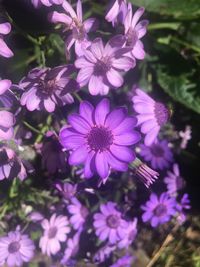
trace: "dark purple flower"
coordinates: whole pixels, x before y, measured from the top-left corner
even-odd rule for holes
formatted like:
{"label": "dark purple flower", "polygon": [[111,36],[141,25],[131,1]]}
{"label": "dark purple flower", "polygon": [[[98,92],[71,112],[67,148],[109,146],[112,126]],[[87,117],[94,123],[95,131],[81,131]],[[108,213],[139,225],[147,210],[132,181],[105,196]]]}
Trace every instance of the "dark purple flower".
{"label": "dark purple flower", "polygon": [[63,215],[56,216],[56,214],[53,214],[50,219],[51,220],[44,219],[41,224],[44,230],[43,236],[40,239],[39,246],[44,254],[47,254],[48,256],[55,255],[61,248],[60,242],[65,242],[67,238],[67,235],[70,231],[68,219],[66,216],[61,216]]}
{"label": "dark purple flower", "polygon": [[123,248],[127,248],[131,245],[135,238],[137,233],[137,219],[132,220],[134,221],[128,222],[128,223],[125,234],[122,238],[118,243],[118,245],[117,243],[118,248],[122,249]]}
{"label": "dark purple flower", "polygon": [[69,200],[73,197],[74,197],[77,192],[77,185],[73,185],[67,182],[61,182],[57,181],[54,185],[55,187],[64,198],[64,199],[68,201]]}
{"label": "dark purple flower", "polygon": [[87,217],[89,213],[88,209],[79,202],[77,198],[73,197],[71,200],[71,204],[67,206],[68,211],[71,215],[70,219],[69,219],[71,224],[75,230],[82,229],[83,225],[84,224]]}
{"label": "dark purple flower", "polygon": [[125,44],[125,38],[120,35],[114,37],[108,41],[105,47],[101,38],[97,38],[92,42],[91,46],[86,49],[83,56],[79,58],[75,61],[75,66],[80,70],[77,77],[77,81],[80,85],[82,87],[88,84],[89,92],[93,95],[99,95],[97,94],[105,95],[108,93],[110,88],[116,88],[121,87],[124,81],[121,73],[129,70],[135,66],[135,60],[128,57],[124,54],[131,50],[128,48],[122,48]]}
{"label": "dark purple flower", "polygon": [[63,0],[31,0],[31,1],[35,8],[42,7],[40,6],[44,5],[48,7],[53,6],[51,5],[56,4],[58,5],[63,3]]}
{"label": "dark purple flower", "polygon": [[13,56],[14,55],[13,53],[7,45],[3,39],[4,35],[5,35],[9,34],[11,30],[11,26],[10,23],[6,22],[5,23],[1,23],[0,26],[0,55],[4,57],[9,58]]}
{"label": "dark purple flower", "polygon": [[35,247],[33,241],[29,239],[30,238],[26,235],[22,234],[17,230],[18,231],[9,232],[8,235],[0,238],[0,262],[1,266],[6,266],[11,267],[18,266],[22,266],[25,261],[26,263],[30,261],[34,255],[34,251]]}
{"label": "dark purple flower", "polygon": [[150,196],[149,202],[148,200],[145,205],[141,206],[142,210],[144,210],[145,211],[142,216],[143,223],[144,222],[150,221],[152,227],[156,227],[160,224],[163,224],[167,222],[171,219],[171,216],[175,215],[176,211],[177,202],[176,202],[175,198],[170,197],[167,193],[162,193],[159,197],[153,193]]}
{"label": "dark purple flower", "polygon": [[84,164],[84,177],[88,178],[92,177],[95,172],[103,179],[107,177],[111,168],[120,171],[126,171],[128,167],[128,163],[134,160],[135,156],[133,150],[127,147],[137,143],[140,139],[140,134],[132,129],[136,126],[136,118],[127,116],[127,110],[124,108],[118,108],[111,112],[108,99],[104,99],[94,108],[89,102],[85,101],[81,102],[79,110],[79,114],[73,114],[68,117],[68,121],[71,126],[70,128],[63,128],[60,132],[60,142],[65,148],[73,150],[69,158],[69,164],[72,165]]}
{"label": "dark purple flower", "polygon": [[132,99],[133,103],[133,107],[136,112],[140,114],[136,116],[138,120],[138,125],[141,125],[141,132],[146,135],[145,136],[144,143],[148,146],[152,145],[155,141],[157,137],[161,127],[168,121],[169,117],[169,111],[165,106],[165,105],[159,102],[156,102],[144,92],[138,88],[138,89],[135,90],[136,94]]}
{"label": "dark purple flower", "polygon": [[17,155],[15,151],[3,145],[1,145],[0,148],[0,180],[7,179],[12,179],[16,177],[17,177],[21,180],[23,180],[27,177],[27,173],[25,168],[24,163]]}
{"label": "dark purple flower", "polygon": [[146,161],[151,162],[151,164],[152,168],[157,170],[158,169],[162,170],[169,167],[169,165],[173,160],[173,155],[170,149],[166,140],[162,140],[155,143],[150,146],[140,145],[140,154]]}
{"label": "dark purple flower", "polygon": [[121,213],[117,210],[116,205],[116,203],[110,202],[105,203],[107,204],[102,204],[100,205],[100,209],[101,213],[98,213],[94,214],[94,219],[93,226],[94,224],[96,234],[102,242],[108,239],[108,240],[110,244],[115,244],[119,241],[125,236],[127,228],[128,223],[124,220],[123,221]]}
{"label": "dark purple flower", "polygon": [[124,256],[119,259],[113,264],[109,267],[131,267],[134,260],[134,257],[129,255],[126,255]]}
{"label": "dark purple flower", "polygon": [[131,2],[128,5],[128,10],[124,23],[125,30],[124,31],[126,38],[126,45],[133,48],[132,49],[130,53],[129,51],[129,56],[142,60],[145,56],[145,53],[143,44],[140,39],[146,34],[148,22],[147,20],[143,20],[138,23],[138,21],[143,14],[145,10],[143,7],[139,8],[135,13],[134,15],[133,15]]}
{"label": "dark purple flower", "polygon": [[180,172],[179,169],[178,164],[174,164],[173,167],[173,172],[169,171],[168,170],[167,175],[164,179],[164,181],[167,186],[167,188],[168,194],[172,195],[176,195],[177,193],[177,191],[182,190],[184,187],[185,183],[184,179],[180,176]]}
{"label": "dark purple flower", "polygon": [[84,51],[91,43],[88,38],[88,33],[91,31],[95,30],[96,26],[96,19],[94,18],[90,18],[83,21],[82,4],[80,0],[77,0],[76,13],[68,1],[64,1],[62,6],[68,15],[54,11],[51,15],[50,20],[54,23],[60,23],[64,24],[66,32],[66,28],[70,30],[72,32],[71,33],[68,37],[65,43],[67,50],[69,51],[71,47],[75,44],[75,51],[78,56],[84,55]]}
{"label": "dark purple flower", "polygon": [[61,66],[50,69],[51,68],[36,68],[32,70],[28,73],[28,76],[22,79],[19,84],[19,87],[25,90],[21,97],[21,104],[22,106],[26,105],[27,109],[30,111],[45,109],[49,112],[53,112],[56,105],[62,106],[66,104],[70,104],[74,102],[74,100],[71,94],[73,92],[77,89],[76,81],[69,77],[74,73],[74,68],[71,64],[66,66]]}
{"label": "dark purple flower", "polygon": [[115,0],[110,2],[111,5],[105,17],[107,21],[112,22],[113,26],[114,26],[119,23],[121,23],[123,24],[128,11],[127,2],[126,0]]}

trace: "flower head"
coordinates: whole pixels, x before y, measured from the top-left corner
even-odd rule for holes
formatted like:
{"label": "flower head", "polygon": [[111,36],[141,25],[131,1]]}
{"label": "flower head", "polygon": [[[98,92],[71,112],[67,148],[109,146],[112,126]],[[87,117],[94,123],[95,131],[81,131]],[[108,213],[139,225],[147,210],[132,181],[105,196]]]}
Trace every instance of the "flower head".
{"label": "flower head", "polygon": [[61,23],[65,26],[65,30],[66,32],[66,28],[71,31],[71,33],[67,38],[65,42],[66,47],[68,51],[69,51],[71,47],[75,44],[75,51],[78,56],[80,56],[84,54],[84,50],[91,44],[88,37],[88,33],[96,29],[96,19],[94,18],[90,18],[83,21],[82,5],[81,0],[77,1],[76,9],[76,13],[68,1],[64,1],[62,6],[67,14],[63,13],[60,13],[56,11],[52,12],[50,19],[53,23]]}
{"label": "flower head", "polygon": [[44,254],[47,254],[48,256],[55,255],[61,248],[60,242],[65,242],[67,238],[67,235],[70,231],[68,219],[66,216],[61,216],[63,215],[56,216],[56,214],[53,214],[50,219],[51,220],[44,219],[41,224],[44,231],[43,235],[40,239],[39,246]]}
{"label": "flower head", "polygon": [[108,239],[110,245],[111,244],[115,244],[120,240],[123,238],[126,233],[127,227],[127,223],[126,221],[122,219],[122,217],[121,213],[117,210],[116,205],[117,204],[112,202],[108,202],[105,204],[101,204],[100,209],[101,213],[96,213],[94,216],[94,221],[93,226],[94,224],[96,234],[102,242]]}
{"label": "flower head", "polygon": [[70,220],[70,222],[75,230],[81,229],[88,215],[88,209],[79,202],[77,198],[73,197],[71,200],[71,204],[66,207],[71,215]]}
{"label": "flower head", "polygon": [[77,192],[77,184],[73,185],[73,184],[67,182],[63,182],[57,181],[54,185],[55,187],[64,198],[64,199],[68,201],[69,200],[73,197],[74,197]]}
{"label": "flower head", "polygon": [[118,245],[117,243],[118,248],[122,249],[123,248],[127,248],[131,245],[135,238],[137,233],[137,219],[132,220],[134,221],[128,222],[128,223],[125,234],[122,238],[118,243]]}
{"label": "flower head", "polygon": [[173,172],[169,171],[167,173],[167,177],[164,178],[164,181],[167,186],[167,190],[170,195],[176,195],[179,190],[183,189],[185,184],[184,179],[180,176],[180,172],[179,169],[178,164],[174,164],[173,167]]}
{"label": "flower head", "polygon": [[22,79],[19,84],[19,87],[25,90],[21,97],[21,104],[22,106],[26,105],[27,109],[30,111],[45,109],[49,112],[53,112],[56,105],[63,106],[63,105],[73,103],[73,98],[70,93],[77,89],[77,85],[75,81],[69,76],[74,72],[74,68],[71,64],[67,66],[62,66],[56,67],[52,69],[48,68],[36,68],[32,70],[28,73],[28,76]]}
{"label": "flower head", "polygon": [[166,140],[161,140],[163,141],[157,142],[155,143],[150,146],[140,145],[140,154],[146,161],[151,162],[151,164],[152,168],[157,170],[158,169],[162,170],[169,167],[169,165],[173,160],[173,155],[170,149]]}
{"label": "flower head", "polygon": [[141,132],[146,135],[145,136],[144,142],[146,146],[148,146],[152,145],[155,141],[157,137],[161,127],[168,121],[169,117],[169,111],[165,106],[165,105],[159,102],[156,102],[144,92],[139,89],[135,89],[136,94],[132,99],[133,103],[133,107],[136,112],[140,114],[136,116],[138,120],[138,125],[141,125]]}
{"label": "flower head", "polygon": [[4,57],[9,58],[13,56],[14,55],[13,53],[7,45],[3,39],[3,36],[9,34],[11,30],[11,26],[10,23],[6,22],[4,23],[0,23],[0,55]]}
{"label": "flower head", "polygon": [[170,220],[171,216],[175,215],[177,202],[176,202],[175,198],[170,197],[167,193],[162,193],[159,197],[153,193],[152,193],[149,200],[146,204],[141,207],[144,212],[142,216],[143,223],[144,222],[150,221],[152,227],[156,227],[160,224],[166,223]]}
{"label": "flower head", "polygon": [[34,255],[34,251],[35,247],[33,241],[29,239],[30,238],[26,235],[22,234],[17,230],[18,231],[13,231],[8,233],[8,235],[0,238],[0,262],[4,267],[4,264],[9,267],[19,266],[23,266],[24,261],[25,263],[29,262]]}
{"label": "flower head", "polygon": [[132,6],[129,2],[128,7],[128,9],[127,14],[124,20],[124,25],[125,29],[124,31],[126,38],[126,45],[132,47],[132,49],[129,55],[134,58],[140,59],[140,60],[144,59],[145,55],[144,47],[143,44],[140,39],[146,34],[148,22],[147,20],[143,20],[138,23],[138,21],[143,14],[145,10],[143,7],[139,8],[135,13],[133,16]]}
{"label": "flower head", "polygon": [[131,50],[128,48],[122,48],[125,43],[125,38],[120,35],[114,37],[108,41],[105,47],[101,38],[97,38],[92,42],[91,46],[86,49],[83,56],[79,58],[75,61],[75,66],[80,70],[77,77],[77,81],[80,85],[82,87],[88,84],[89,92],[93,95],[101,94],[102,95],[106,95],[110,88],[117,88],[122,86],[124,80],[120,73],[126,71],[127,71],[135,66],[135,60],[128,57],[124,54]]}
{"label": "flower head", "polygon": [[103,179],[107,177],[111,168],[120,171],[126,171],[128,167],[128,162],[131,162],[135,157],[133,150],[127,147],[137,143],[140,139],[140,134],[132,129],[136,126],[136,118],[127,116],[127,112],[125,108],[118,108],[111,112],[108,99],[104,99],[94,108],[88,101],[83,101],[80,105],[79,114],[73,114],[68,117],[68,121],[71,126],[70,128],[63,128],[60,132],[60,142],[65,148],[73,150],[69,158],[69,164],[72,165],[84,164],[84,178],[91,178],[95,172]]}

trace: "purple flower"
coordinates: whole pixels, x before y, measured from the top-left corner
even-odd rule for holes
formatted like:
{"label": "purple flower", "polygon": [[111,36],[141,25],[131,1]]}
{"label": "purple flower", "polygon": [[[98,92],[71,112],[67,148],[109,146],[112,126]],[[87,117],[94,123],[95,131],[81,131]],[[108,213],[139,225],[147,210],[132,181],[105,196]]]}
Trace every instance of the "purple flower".
{"label": "purple flower", "polygon": [[124,81],[121,72],[127,71],[135,66],[135,60],[128,57],[124,54],[131,50],[128,48],[122,48],[125,44],[125,38],[120,35],[114,37],[104,46],[101,38],[97,38],[92,42],[91,46],[86,49],[83,56],[79,58],[75,61],[75,66],[80,70],[77,77],[77,81],[80,85],[82,87],[88,84],[89,92],[93,95],[99,95],[97,94],[105,95],[108,93],[110,88],[116,88],[121,87]]}
{"label": "purple flower", "polygon": [[138,21],[143,14],[145,10],[143,7],[139,8],[135,13],[134,16],[132,10],[132,6],[130,3],[128,6],[128,11],[126,17],[124,21],[125,32],[126,40],[126,45],[133,48],[129,54],[131,57],[136,58],[141,60],[145,58],[145,53],[143,44],[140,39],[146,34],[148,22],[147,20],[143,20],[138,23]]}
{"label": "purple flower", "polygon": [[65,249],[63,258],[61,260],[61,264],[65,265],[65,266],[67,265],[68,267],[68,263],[70,259],[74,257],[77,253],[79,249],[80,237],[80,231],[78,232],[71,238],[67,240],[67,242],[66,249]]}
{"label": "purple flower", "polygon": [[180,224],[184,223],[186,219],[186,215],[184,210],[187,210],[191,208],[190,203],[189,197],[188,194],[184,194],[180,201],[181,202],[177,204],[177,208],[178,214],[177,219]]}
{"label": "purple flower", "polygon": [[68,211],[71,215],[70,220],[70,222],[75,230],[82,229],[82,227],[89,213],[87,208],[82,205],[78,200],[77,198],[73,197],[71,200],[71,204],[67,206]]}
{"label": "purple flower", "polygon": [[133,256],[126,255],[117,260],[117,262],[116,262],[109,267],[131,267],[133,262],[134,258]]}
{"label": "purple flower", "polygon": [[95,254],[93,260],[98,263],[101,263],[105,261],[110,255],[115,249],[116,251],[116,247],[117,246],[113,245],[112,246],[107,244],[106,245],[100,248]]}
{"label": "purple flower", "polygon": [[170,220],[171,216],[175,215],[177,202],[176,202],[175,198],[170,197],[167,193],[162,193],[160,197],[159,197],[153,193],[150,196],[149,202],[148,200],[145,205],[141,206],[142,210],[144,210],[145,211],[142,216],[143,223],[144,222],[150,221],[152,227],[156,227],[160,224],[164,224]]}
{"label": "purple flower", "polygon": [[141,148],[140,154],[146,161],[151,162],[151,164],[152,168],[157,170],[158,169],[162,170],[169,167],[169,165],[173,160],[173,155],[170,149],[166,140],[161,140],[163,141],[157,142],[155,143],[150,146],[140,145],[140,150]]}
{"label": "purple flower", "polygon": [[155,141],[157,137],[161,127],[168,121],[169,117],[169,110],[162,103],[158,102],[156,102],[144,92],[139,89],[135,89],[136,94],[132,99],[133,103],[133,107],[136,112],[140,114],[136,116],[138,120],[138,125],[141,125],[141,132],[146,135],[145,136],[144,143],[148,146],[152,145]]}
{"label": "purple flower", "polygon": [[131,245],[135,238],[137,233],[137,219],[132,220],[134,221],[128,222],[128,226],[127,226],[125,234],[122,238],[118,243],[118,245],[117,243],[118,248],[122,249],[123,248],[127,248]]}
{"label": "purple flower", "polygon": [[167,173],[167,177],[164,178],[164,181],[167,186],[167,188],[168,194],[172,195],[176,195],[178,191],[184,188],[185,183],[184,179],[180,176],[180,172],[179,169],[178,164],[174,164],[173,167],[173,172],[169,171]]}
{"label": "purple flower", "polygon": [[55,255],[61,248],[60,242],[65,242],[67,238],[67,235],[70,231],[68,219],[66,216],[61,216],[63,215],[56,216],[56,214],[53,214],[50,219],[51,220],[44,219],[41,224],[44,230],[43,236],[40,239],[39,246],[44,254],[47,254],[48,256],[53,255]]}
{"label": "purple flower", "polygon": [[58,4],[56,5],[62,4],[63,0],[31,0],[31,1],[35,8],[37,8],[41,6],[42,5],[44,5],[48,7],[52,6],[54,4]]}
{"label": "purple flower", "polygon": [[21,180],[23,180],[27,177],[27,173],[25,168],[24,163],[17,155],[14,150],[3,145],[1,145],[0,148],[0,180],[7,179],[13,179],[16,177],[17,177]]}
{"label": "purple flower", "polygon": [[15,119],[14,115],[10,112],[5,110],[0,110],[0,141],[3,140],[8,140],[12,139],[14,134],[14,130],[13,127],[15,123]]}
{"label": "purple flower", "polygon": [[127,116],[127,110],[124,108],[118,108],[111,112],[110,111],[109,100],[104,99],[94,108],[89,102],[85,101],[81,102],[79,110],[79,114],[73,114],[68,117],[68,122],[73,127],[60,129],[60,143],[66,148],[73,150],[69,158],[69,164],[72,165],[84,164],[84,176],[88,178],[92,177],[95,172],[104,180],[108,175],[111,167],[115,170],[122,171],[126,171],[128,167],[128,163],[134,160],[135,156],[132,149],[127,147],[137,143],[140,139],[140,134],[132,129],[136,126],[136,118]]}
{"label": "purple flower", "polygon": [[96,29],[96,19],[94,18],[90,18],[83,21],[82,4],[80,0],[77,0],[76,13],[70,4],[66,1],[64,1],[62,6],[68,15],[61,13],[55,11],[51,13],[50,20],[54,23],[60,23],[64,24],[65,28],[65,32],[66,30],[66,26],[71,32],[71,33],[68,37],[65,44],[68,51],[69,51],[73,44],[75,44],[75,51],[78,56],[84,55],[84,51],[91,43],[88,38],[88,33]]}
{"label": "purple flower", "polygon": [[6,22],[5,23],[1,23],[0,26],[0,55],[4,57],[9,58],[13,56],[14,55],[13,53],[7,45],[3,39],[3,36],[9,34],[11,30],[11,26],[10,23]]}
{"label": "purple flower", "polygon": [[4,266],[4,264],[9,267],[19,266],[23,266],[23,262],[29,262],[34,255],[34,251],[35,247],[33,241],[29,239],[30,238],[26,235],[21,234],[20,231],[16,230],[18,231],[13,231],[8,233],[8,235],[0,238],[0,260],[1,266]]}
{"label": "purple flower", "polygon": [[19,84],[19,87],[25,90],[21,97],[21,104],[22,106],[26,105],[27,109],[30,111],[45,109],[49,112],[53,112],[56,105],[62,106],[66,104],[70,104],[75,101],[70,93],[71,93],[77,89],[76,81],[69,77],[74,73],[74,68],[71,64],[67,66],[62,66],[56,67],[52,69],[48,68],[36,68],[32,70],[28,73],[28,76],[22,79]]}
{"label": "purple flower", "polygon": [[96,234],[99,238],[102,241],[109,240],[109,244],[115,244],[123,238],[126,233],[127,227],[127,222],[122,219],[122,215],[121,214],[116,208],[116,203],[110,202],[105,203],[107,204],[101,204],[100,207],[101,213],[98,213],[94,214],[94,221],[93,226],[94,224]]}
{"label": "purple flower", "polygon": [[125,0],[115,0],[110,2],[111,5],[105,17],[108,22],[112,22],[113,26],[117,24],[119,21],[119,23],[123,23],[128,10],[127,5],[127,1]]}
{"label": "purple flower", "polygon": [[64,199],[68,201],[69,200],[73,197],[74,197],[77,192],[77,185],[73,185],[67,182],[61,182],[57,181],[54,185],[55,187],[64,198]]}
{"label": "purple flower", "polygon": [[66,170],[66,161],[67,163],[66,154],[62,151],[62,147],[56,137],[52,134],[47,140],[47,141],[43,143],[41,150],[42,158],[42,162],[43,168],[46,168],[50,174],[52,174],[56,173],[57,170],[61,172],[65,172]]}
{"label": "purple flower", "polygon": [[39,222],[43,220],[44,218],[44,217],[40,212],[34,211],[35,212],[31,212],[28,216],[29,219],[33,222]]}

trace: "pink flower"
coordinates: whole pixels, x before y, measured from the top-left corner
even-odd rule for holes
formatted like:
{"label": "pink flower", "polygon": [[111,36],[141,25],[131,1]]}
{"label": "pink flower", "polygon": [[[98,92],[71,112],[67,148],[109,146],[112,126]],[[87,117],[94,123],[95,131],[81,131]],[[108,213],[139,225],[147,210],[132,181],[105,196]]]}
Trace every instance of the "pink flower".
{"label": "pink flower", "polygon": [[13,53],[7,45],[3,39],[3,36],[9,34],[11,30],[11,26],[10,23],[6,22],[5,23],[1,23],[0,26],[0,55],[4,57],[9,58],[13,56],[14,55]]}

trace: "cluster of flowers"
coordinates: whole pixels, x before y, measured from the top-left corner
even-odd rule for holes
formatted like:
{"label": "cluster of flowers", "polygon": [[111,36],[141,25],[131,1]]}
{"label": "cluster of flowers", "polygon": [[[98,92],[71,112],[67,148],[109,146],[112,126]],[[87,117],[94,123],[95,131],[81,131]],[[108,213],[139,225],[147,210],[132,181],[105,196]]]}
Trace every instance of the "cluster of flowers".
{"label": "cluster of flowers", "polygon": [[[44,255],[58,259],[65,267],[75,257],[79,250],[80,239],[83,232],[88,232],[94,230],[97,237],[103,244],[93,257],[94,261],[103,262],[117,249],[128,249],[136,237],[138,221],[142,218],[143,222],[149,221],[153,228],[174,218],[181,224],[185,219],[185,210],[190,208],[187,194],[179,196],[178,192],[184,188],[184,181],[180,174],[178,165],[174,161],[172,152],[168,145],[168,141],[159,139],[159,132],[168,121],[170,116],[169,109],[163,104],[154,100],[139,88],[135,89],[131,99],[133,108],[130,116],[126,107],[111,108],[109,99],[104,97],[111,91],[120,88],[124,83],[124,75],[135,67],[138,60],[144,59],[145,55],[144,47],[141,39],[146,33],[148,21],[140,19],[144,12],[144,8],[140,8],[133,14],[132,5],[125,0],[115,0],[105,17],[108,22],[112,22],[113,28],[121,24],[121,33],[113,37],[105,43],[100,36],[93,40],[89,39],[89,33],[96,30],[98,26],[97,20],[93,18],[83,20],[82,3],[78,0],[75,10],[67,0],[31,0],[32,4],[36,7],[48,6],[59,7],[59,11],[53,11],[49,16],[52,23],[62,24],[64,37],[68,33],[64,41],[67,54],[71,53],[74,44],[75,58],[72,63],[51,68],[45,67],[38,67],[33,69],[16,85],[12,85],[11,81],[6,79],[0,80],[0,180],[18,178],[23,181],[32,170],[27,161],[20,155],[23,150],[22,135],[17,134],[22,127],[24,112],[45,111],[50,114],[55,113],[56,109],[75,102],[74,96],[81,90],[88,90],[91,96],[101,95],[105,96],[95,105],[87,100],[81,101],[78,112],[68,115],[66,125],[62,125],[58,119],[59,135],[54,131],[45,131],[44,143],[34,146],[35,150],[42,155],[42,163],[51,176],[59,171],[65,173],[68,166],[79,166],[78,172],[84,182],[93,177],[99,177],[99,186],[107,181],[114,172],[127,172],[128,175],[140,178],[147,188],[158,178],[158,171],[168,170],[167,175],[164,179],[167,189],[159,195],[152,193],[148,201],[140,207],[144,212],[141,218],[130,218],[117,203],[110,201],[102,203],[93,211],[89,213],[89,207],[84,206],[76,197],[77,185],[58,182],[55,187],[62,196],[61,207],[58,213],[54,207],[46,218],[40,212],[32,212],[29,216],[30,221],[43,229],[43,234],[39,241],[39,247]],[[15,230],[0,238],[0,265],[6,264],[10,266],[22,266],[23,262],[29,262],[34,256],[35,245],[19,226]],[[0,24],[0,55],[7,58],[14,55],[3,40],[3,35],[8,34],[12,28],[8,22]],[[110,267],[129,266],[135,259],[127,254]],[[151,165],[152,169],[136,157],[136,152],[138,157],[142,158]],[[31,135],[25,133],[23,138],[31,139]],[[186,141],[182,144],[182,148],[186,148]],[[173,172],[169,170],[173,163]],[[92,226],[89,220],[92,214]],[[132,148],[137,145],[137,149]]]}

